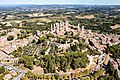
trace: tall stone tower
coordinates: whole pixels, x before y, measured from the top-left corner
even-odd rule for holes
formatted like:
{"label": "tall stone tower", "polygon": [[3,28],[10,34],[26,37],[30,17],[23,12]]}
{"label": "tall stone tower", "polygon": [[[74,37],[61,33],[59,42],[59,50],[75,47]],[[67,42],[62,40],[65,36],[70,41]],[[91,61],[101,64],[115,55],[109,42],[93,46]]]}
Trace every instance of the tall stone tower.
{"label": "tall stone tower", "polygon": [[53,25],[51,23],[51,32],[53,32]]}
{"label": "tall stone tower", "polygon": [[59,32],[59,28],[60,24],[58,23],[56,23],[56,28],[57,26],[56,31],[57,35]]}
{"label": "tall stone tower", "polygon": [[66,30],[67,32],[68,30],[68,22],[67,20],[65,24]]}
{"label": "tall stone tower", "polygon": [[60,28],[63,27],[64,23],[63,25],[63,22],[60,22]]}
{"label": "tall stone tower", "polygon": [[78,22],[78,31],[80,31],[80,24]]}
{"label": "tall stone tower", "polygon": [[56,30],[56,25],[54,23],[54,28],[53,32],[57,31]]}
{"label": "tall stone tower", "polygon": [[22,21],[20,24],[19,22],[19,27],[22,27],[23,25]]}
{"label": "tall stone tower", "polygon": [[84,34],[84,26],[82,26],[82,34]]}

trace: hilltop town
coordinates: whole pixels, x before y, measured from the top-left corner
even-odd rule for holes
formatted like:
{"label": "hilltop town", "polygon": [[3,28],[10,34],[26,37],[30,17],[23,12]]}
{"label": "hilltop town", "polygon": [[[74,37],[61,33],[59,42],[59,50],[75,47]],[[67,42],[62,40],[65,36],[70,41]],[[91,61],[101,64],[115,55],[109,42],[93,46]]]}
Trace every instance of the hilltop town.
{"label": "hilltop town", "polygon": [[[118,10],[120,6],[111,6],[113,7],[105,6],[98,6],[100,9],[100,11],[93,6],[92,6],[87,9],[83,6],[75,6],[74,5],[68,6],[56,6],[56,10],[53,6],[37,8],[40,7],[31,8],[31,6],[22,7],[22,6],[10,8],[6,8],[0,9],[0,66],[0,80],[12,80],[10,79],[17,80],[45,80],[86,80],[103,80],[101,79],[119,80],[120,78],[120,28],[120,24],[119,20],[120,16]],[[114,12],[112,13],[106,13],[108,12]]]}

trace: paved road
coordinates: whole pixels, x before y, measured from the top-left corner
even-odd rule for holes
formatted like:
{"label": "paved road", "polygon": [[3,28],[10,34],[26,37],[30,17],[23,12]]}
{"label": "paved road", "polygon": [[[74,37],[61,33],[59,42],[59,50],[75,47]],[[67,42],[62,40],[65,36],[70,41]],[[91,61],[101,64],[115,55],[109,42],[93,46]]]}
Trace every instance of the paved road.
{"label": "paved road", "polygon": [[15,78],[12,80],[21,80],[22,77],[25,76],[26,73],[22,72],[21,71],[20,75],[19,75]]}
{"label": "paved road", "polygon": [[6,68],[11,71],[12,70],[14,70],[16,73],[19,72],[21,73],[16,77],[12,80],[21,80],[22,77],[26,75],[25,74],[28,72],[26,71],[24,71],[12,66],[5,65],[0,63],[0,66],[4,66]]}
{"label": "paved road", "polygon": [[100,70],[100,69],[102,66],[105,60],[106,56],[105,52],[104,54],[100,55],[99,59],[100,58],[100,60],[98,61],[98,65],[94,68],[96,69],[93,69],[93,71],[97,71]]}

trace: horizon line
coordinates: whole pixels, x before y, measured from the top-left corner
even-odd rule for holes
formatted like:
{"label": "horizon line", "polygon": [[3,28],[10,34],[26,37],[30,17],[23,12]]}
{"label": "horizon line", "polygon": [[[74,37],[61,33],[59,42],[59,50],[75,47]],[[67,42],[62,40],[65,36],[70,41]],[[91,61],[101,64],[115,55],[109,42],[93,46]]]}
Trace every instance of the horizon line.
{"label": "horizon line", "polygon": [[75,3],[71,4],[72,3],[64,4],[28,4],[30,3],[26,4],[20,4],[22,3],[18,4],[20,3],[12,4],[8,4],[10,3],[5,4],[1,4],[0,2],[0,7],[2,5],[6,6],[13,5],[79,5],[88,6],[86,5],[91,6],[105,6],[103,5],[108,6],[106,5],[110,6],[109,5],[113,6],[117,5],[118,6],[119,5],[120,7],[120,4],[75,4],[77,3],[73,4]]}

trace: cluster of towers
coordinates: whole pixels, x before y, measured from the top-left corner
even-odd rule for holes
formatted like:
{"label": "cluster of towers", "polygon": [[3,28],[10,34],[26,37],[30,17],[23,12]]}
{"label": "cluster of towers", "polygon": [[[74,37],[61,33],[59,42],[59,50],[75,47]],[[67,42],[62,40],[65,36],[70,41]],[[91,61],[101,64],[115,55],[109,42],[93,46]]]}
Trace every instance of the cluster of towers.
{"label": "cluster of towers", "polygon": [[51,24],[51,32],[56,33],[58,34],[60,30],[60,28],[64,28],[67,32],[68,30],[68,26],[69,26],[67,21],[65,22],[63,22]]}
{"label": "cluster of towers", "polygon": [[[71,31],[71,28],[69,28],[69,24],[67,20],[66,22],[63,22],[51,24],[51,32],[54,33],[59,34],[61,30],[67,31],[67,32]],[[81,33],[84,33],[84,27],[83,25],[81,29],[80,25],[79,23],[77,27],[76,27],[79,32],[81,31]],[[73,33],[74,33],[74,32],[73,31]]]}

